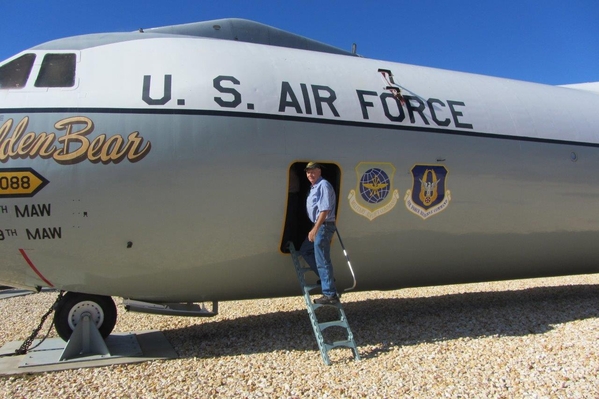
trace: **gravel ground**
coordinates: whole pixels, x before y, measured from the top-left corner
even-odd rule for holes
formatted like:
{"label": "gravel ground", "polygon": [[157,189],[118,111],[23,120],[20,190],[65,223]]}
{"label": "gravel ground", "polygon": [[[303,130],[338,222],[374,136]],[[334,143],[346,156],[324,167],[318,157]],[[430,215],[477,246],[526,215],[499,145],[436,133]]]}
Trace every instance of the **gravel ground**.
{"label": "gravel ground", "polygon": [[[180,359],[0,378],[0,398],[176,398],[180,397],[291,398],[396,398],[400,397],[429,398],[599,398],[599,275],[580,276],[408,289],[385,292],[348,293],[342,300],[362,358],[361,362],[354,362],[350,349],[337,349],[331,352],[332,367],[322,363],[301,295],[291,298],[228,302],[220,304],[221,315],[209,319],[158,316],[126,313],[120,305],[116,331],[162,330],[179,355]],[[24,339],[54,300],[56,293],[43,293],[0,301],[0,346],[7,342]]]}

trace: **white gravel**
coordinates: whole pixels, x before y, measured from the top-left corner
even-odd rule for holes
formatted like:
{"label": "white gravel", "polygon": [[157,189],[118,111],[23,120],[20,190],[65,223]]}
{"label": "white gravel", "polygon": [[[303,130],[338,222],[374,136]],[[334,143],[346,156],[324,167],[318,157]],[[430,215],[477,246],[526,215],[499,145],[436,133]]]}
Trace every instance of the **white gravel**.
{"label": "white gravel", "polygon": [[[363,360],[355,363],[350,349],[337,349],[331,353],[332,366],[325,366],[320,357],[301,295],[291,298],[229,302],[220,304],[221,314],[215,318],[201,319],[145,315],[125,312],[120,305],[116,331],[163,330],[181,359],[0,378],[0,398],[195,398],[214,397],[247,398],[403,398],[599,398],[599,275],[567,277],[346,294],[342,299]],[[25,338],[54,299],[54,292],[0,300],[0,344]]]}

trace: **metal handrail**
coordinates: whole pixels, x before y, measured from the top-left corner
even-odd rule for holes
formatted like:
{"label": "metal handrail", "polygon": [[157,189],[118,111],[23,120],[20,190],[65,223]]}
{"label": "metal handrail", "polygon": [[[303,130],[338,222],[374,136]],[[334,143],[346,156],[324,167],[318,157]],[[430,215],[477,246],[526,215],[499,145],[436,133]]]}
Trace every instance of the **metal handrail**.
{"label": "metal handrail", "polygon": [[344,292],[352,290],[356,287],[357,283],[355,275],[350,261],[349,256],[346,250],[341,237],[339,233],[339,231],[336,227],[336,232],[338,237],[345,256],[347,260],[348,266],[352,276],[353,280],[353,286],[344,290]]}

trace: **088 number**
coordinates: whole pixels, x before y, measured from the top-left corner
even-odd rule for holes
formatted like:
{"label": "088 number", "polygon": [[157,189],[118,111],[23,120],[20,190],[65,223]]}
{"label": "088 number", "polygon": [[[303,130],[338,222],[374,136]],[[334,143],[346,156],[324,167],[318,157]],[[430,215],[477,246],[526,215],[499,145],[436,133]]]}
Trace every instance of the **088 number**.
{"label": "088 number", "polygon": [[13,176],[9,177],[3,176],[0,179],[0,190],[12,190],[29,189],[31,186],[30,176]]}

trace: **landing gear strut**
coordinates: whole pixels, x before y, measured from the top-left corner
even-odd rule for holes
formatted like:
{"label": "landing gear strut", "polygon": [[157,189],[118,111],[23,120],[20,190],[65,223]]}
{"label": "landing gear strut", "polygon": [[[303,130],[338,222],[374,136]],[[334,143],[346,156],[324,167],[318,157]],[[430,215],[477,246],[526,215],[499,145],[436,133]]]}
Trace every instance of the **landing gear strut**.
{"label": "landing gear strut", "polygon": [[58,304],[55,312],[54,319],[55,328],[58,334],[64,341],[68,341],[72,333],[85,316],[89,316],[91,322],[95,324],[103,338],[108,337],[112,331],[116,323],[117,312],[115,304],[111,297],[107,296],[67,292]]}

